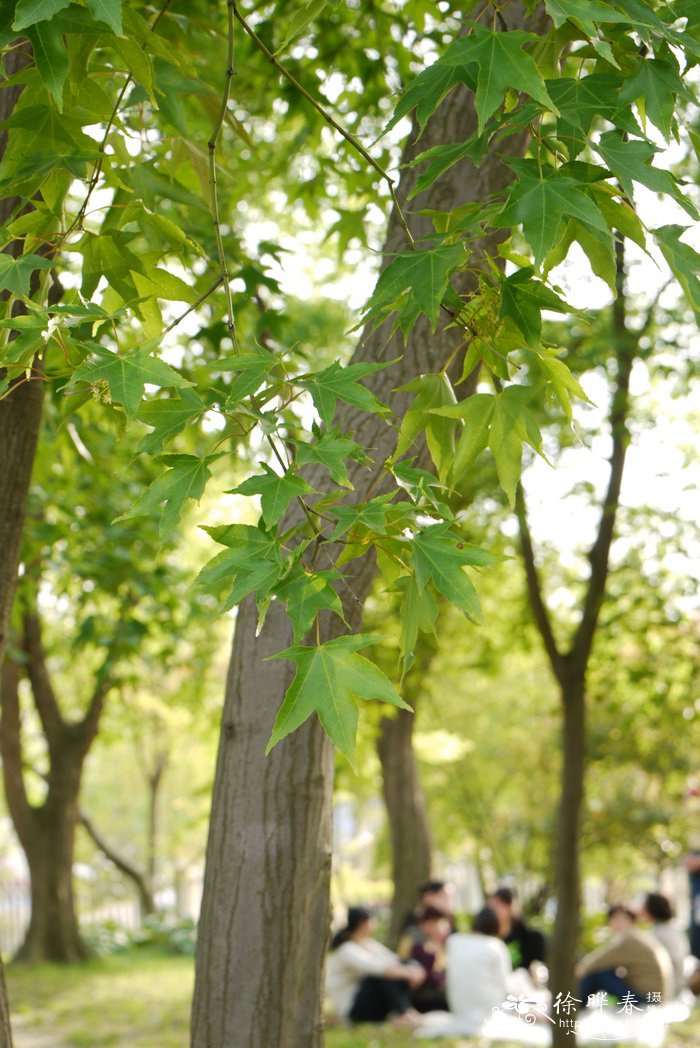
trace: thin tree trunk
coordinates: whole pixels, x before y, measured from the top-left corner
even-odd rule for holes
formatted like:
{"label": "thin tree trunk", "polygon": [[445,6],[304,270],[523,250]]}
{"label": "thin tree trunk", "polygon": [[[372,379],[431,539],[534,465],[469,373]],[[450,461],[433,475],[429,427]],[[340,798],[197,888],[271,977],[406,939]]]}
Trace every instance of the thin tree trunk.
{"label": "thin tree trunk", "polygon": [[[262,661],[291,644],[291,633],[284,611],[273,606],[258,636],[255,604],[249,599],[239,608],[227,685],[213,799],[197,957],[191,1048],[318,1048],[322,1044],[321,983],[329,926],[329,894],[333,752],[315,716],[265,758],[265,747],[277,712],[293,673],[288,663]],[[400,332],[390,338],[388,324],[365,334],[354,360],[402,360],[374,376],[373,391],[401,417],[408,403],[408,396],[395,390],[422,372],[439,371],[458,350],[461,335],[455,329],[432,332],[424,317],[411,332],[405,353]],[[517,156],[527,141],[527,132],[504,141],[477,171],[465,162],[456,166],[417,200],[409,221],[415,238],[432,232],[431,219],[416,212],[422,208],[449,210],[469,201],[484,201],[509,181],[509,171],[503,160],[505,151]],[[355,502],[382,491],[382,465],[394,451],[395,431],[372,417],[351,409],[338,411],[337,425],[373,449],[375,469],[352,469]],[[456,89],[447,98],[421,138],[407,147],[405,160],[434,145],[466,140],[477,125],[468,91]],[[375,574],[374,559],[368,556],[356,566],[350,624],[354,628]],[[512,3],[505,12],[509,27],[539,31],[547,21],[540,6],[530,15],[522,3]],[[396,214],[391,215],[385,247],[385,259],[408,245]],[[420,171],[403,169],[398,198],[404,205]],[[494,249],[498,236],[474,247],[476,255]],[[461,290],[474,289],[474,276],[461,274]]]}
{"label": "thin tree trunk", "polygon": [[432,844],[424,792],[413,748],[414,713],[399,709],[396,716],[382,718],[377,746],[382,772],[382,783],[391,836],[393,895],[389,940],[390,945],[397,944],[406,914],[414,908],[418,900],[420,884],[429,880],[431,874]]}

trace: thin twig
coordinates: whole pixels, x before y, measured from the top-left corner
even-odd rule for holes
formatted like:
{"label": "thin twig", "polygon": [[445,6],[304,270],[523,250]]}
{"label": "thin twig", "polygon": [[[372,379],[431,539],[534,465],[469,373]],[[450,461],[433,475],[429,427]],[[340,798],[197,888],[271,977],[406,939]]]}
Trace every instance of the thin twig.
{"label": "thin twig", "polygon": [[230,286],[230,275],[222,238],[218,203],[216,153],[217,143],[221,133],[228,106],[234,69],[234,14],[235,6],[233,0],[227,0],[227,63],[224,88],[222,95],[220,110],[210,139],[208,143],[211,203],[217,251],[226,295],[228,332],[232,341],[234,353],[240,353],[236,332],[232,296]]}
{"label": "thin twig", "polygon": [[224,275],[220,275],[217,279],[188,309],[181,314],[163,330],[161,337],[163,337],[180,324],[188,315],[194,311],[220,286],[224,279]]}
{"label": "thin twig", "polygon": [[394,181],[386,171],[371,155],[353,134],[345,129],[292,74],[273,54],[240,12],[236,0],[229,0],[232,4],[235,17],[249,36],[277,71],[289,81],[328,124],[342,136],[380,176],[387,184],[399,221],[411,245],[415,247],[415,242],[397,198]]}

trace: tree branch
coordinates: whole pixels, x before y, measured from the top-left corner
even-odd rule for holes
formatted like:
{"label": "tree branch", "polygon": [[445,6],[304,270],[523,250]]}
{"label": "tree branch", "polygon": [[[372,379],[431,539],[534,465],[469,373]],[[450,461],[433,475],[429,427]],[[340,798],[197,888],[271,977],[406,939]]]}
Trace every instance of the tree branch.
{"label": "tree branch", "polygon": [[553,672],[557,680],[561,681],[562,665],[562,656],[557,647],[548,610],[543,595],[541,583],[535,561],[534,550],[528,522],[523,487],[519,484],[516,493],[516,514],[518,522],[522,555],[525,572],[528,595],[535,622],[542,639]]}
{"label": "tree branch", "polygon": [[113,865],[136,885],[139,894],[143,915],[154,912],[154,905],[152,891],[143,873],[113,849],[98,832],[91,821],[84,812],[80,811],[78,817],[80,822],[96,846]]}
{"label": "tree branch", "polygon": [[53,746],[66,727],[50,678],[41,636],[41,625],[38,613],[34,608],[30,608],[25,602],[22,615],[23,623],[22,647],[27,657],[27,672],[31,685],[35,705],[49,746]]}
{"label": "tree branch", "polygon": [[2,771],[7,805],[11,815],[12,821],[23,848],[26,849],[33,832],[33,809],[29,803],[24,782],[19,699],[19,669],[16,663],[7,658],[3,661],[0,679],[0,704],[2,715],[0,719],[0,755],[2,759]]}
{"label": "tree branch", "polygon": [[612,433],[612,449],[610,457],[610,477],[601,512],[598,534],[588,554],[591,568],[581,619],[571,646],[571,658],[576,665],[585,669],[592,647],[609,571],[609,558],[618,508],[627,447],[629,442],[627,423],[629,411],[629,381],[639,342],[638,336],[628,330],[625,291],[624,241],[619,239],[616,243],[617,272],[616,277],[617,295],[612,307],[612,336],[617,366],[617,373],[610,414],[610,422]]}

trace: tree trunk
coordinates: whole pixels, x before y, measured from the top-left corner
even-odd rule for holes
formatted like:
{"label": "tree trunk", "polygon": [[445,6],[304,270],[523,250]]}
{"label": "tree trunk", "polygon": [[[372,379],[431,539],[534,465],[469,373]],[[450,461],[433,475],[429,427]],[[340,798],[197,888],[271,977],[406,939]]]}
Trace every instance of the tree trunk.
{"label": "tree trunk", "polygon": [[[192,1021],[192,1048],[318,1048],[322,1044],[321,981],[329,928],[329,895],[333,750],[315,716],[265,757],[265,747],[293,671],[289,664],[262,660],[292,644],[291,632],[284,610],[273,606],[258,636],[255,606],[249,598],[239,609],[226,691],[212,809],[198,947]],[[391,336],[388,323],[364,334],[354,360],[401,360],[372,377],[371,388],[401,418],[410,399],[396,390],[421,373],[439,370],[457,353],[462,340],[459,330],[439,328],[434,334],[423,316],[412,331],[405,350],[400,331]],[[449,210],[469,201],[483,201],[510,181],[503,155],[521,153],[528,131],[504,141],[477,171],[466,162],[457,164],[429,190],[417,197],[409,222],[416,239],[433,231],[430,218],[417,212],[423,208]],[[383,492],[383,464],[393,453],[396,431],[376,418],[351,408],[340,408],[335,423],[373,450],[375,467],[351,469],[354,502]],[[466,140],[476,127],[473,100],[464,88],[450,93],[418,142],[414,139],[405,152],[404,161],[435,145]],[[368,556],[357,564],[350,624],[353,629],[375,573],[374,559]],[[512,3],[505,12],[509,27],[539,31],[547,20],[540,7],[529,16],[521,3]],[[408,246],[397,214],[391,214],[385,247],[385,260]],[[404,206],[421,171],[404,168],[397,196]],[[475,256],[494,250],[499,234],[474,247]],[[473,274],[464,272],[456,284],[462,291],[475,288]],[[322,477],[314,487],[324,489]]]}
{"label": "tree trunk", "polygon": [[91,953],[79,934],[73,890],[73,868],[75,833],[77,818],[77,798],[80,781],[80,768],[76,768],[73,755],[66,753],[65,763],[71,767],[68,774],[55,777],[46,803],[33,813],[34,830],[26,855],[30,870],[31,886],[31,919],[24,941],[16,956],[15,961],[33,963],[44,961],[59,963],[75,963],[87,958]]}
{"label": "tree trunk", "polygon": [[[554,871],[557,906],[554,929],[549,949],[550,985],[553,1001],[577,994],[574,970],[579,938],[581,882],[580,859],[580,844],[583,810],[586,743],[585,732],[585,685],[583,673],[573,672],[564,676],[561,687],[562,708],[563,712],[561,788],[556,834]],[[553,1045],[571,1045],[570,1030],[553,1028]]]}
{"label": "tree trunk", "polygon": [[398,709],[397,716],[382,718],[377,746],[382,772],[383,793],[390,827],[392,858],[392,875],[394,890],[389,938],[391,946],[397,944],[405,916],[417,905],[420,884],[429,880],[431,874],[432,846],[424,792],[413,748],[414,713]]}

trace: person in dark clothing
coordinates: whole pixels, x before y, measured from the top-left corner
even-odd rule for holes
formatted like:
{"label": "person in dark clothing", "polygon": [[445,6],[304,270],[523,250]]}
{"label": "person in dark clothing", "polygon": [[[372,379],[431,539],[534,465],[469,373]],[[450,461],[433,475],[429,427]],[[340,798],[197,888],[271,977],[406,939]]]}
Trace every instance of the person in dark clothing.
{"label": "person in dark clothing", "polygon": [[546,963],[546,940],[542,933],[528,926],[521,917],[515,892],[507,887],[500,887],[488,898],[488,904],[496,911],[499,921],[499,935],[508,947],[512,962],[513,969],[524,968],[529,970],[534,962]]}
{"label": "person in dark clothing", "polygon": [[421,915],[429,908],[436,909],[448,920],[451,933],[457,930],[456,922],[451,910],[451,905],[448,888],[444,881],[428,881],[419,887],[420,902],[417,908],[406,915],[401,930],[398,951],[399,957],[405,960],[409,958],[414,944],[423,942],[424,938],[420,926]]}
{"label": "person in dark clothing", "polygon": [[426,972],[425,980],[421,986],[411,991],[411,1003],[416,1010],[421,1013],[437,1010],[448,1011],[448,1004],[446,994],[446,957],[445,942],[450,933],[450,925],[448,920],[440,910],[434,907],[426,907],[419,920],[419,927],[423,938],[421,942],[414,942],[410,955],[410,960],[417,962]]}

